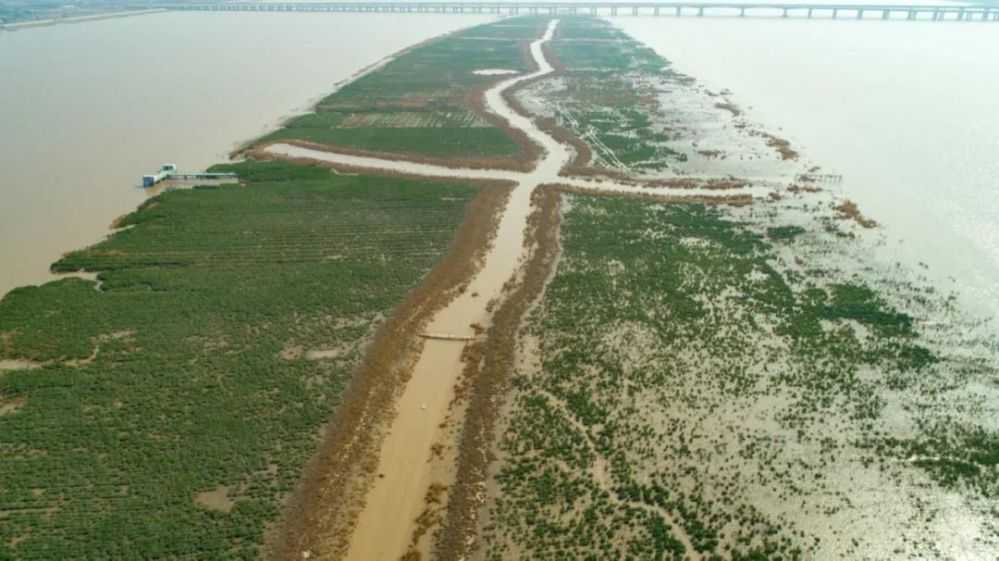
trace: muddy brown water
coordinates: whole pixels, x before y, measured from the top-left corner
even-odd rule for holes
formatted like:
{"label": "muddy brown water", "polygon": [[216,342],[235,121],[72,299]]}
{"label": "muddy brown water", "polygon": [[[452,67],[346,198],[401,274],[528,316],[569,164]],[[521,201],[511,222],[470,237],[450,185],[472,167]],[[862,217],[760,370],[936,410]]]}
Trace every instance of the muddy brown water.
{"label": "muddy brown water", "polygon": [[842,182],[827,187],[858,203],[861,211],[882,226],[870,236],[885,235],[886,241],[874,255],[885,264],[901,262],[914,269],[923,270],[940,289],[957,292],[967,311],[993,321],[999,316],[999,158],[999,81],[994,54],[999,51],[997,27],[978,23],[938,25],[928,22],[761,20],[748,25],[737,20],[618,18],[612,22],[712,90],[731,89],[733,99],[751,118],[779,131],[826,173],[843,175]]}
{"label": "muddy brown water", "polygon": [[115,218],[134,209],[147,195],[137,186],[140,177],[169,161],[186,170],[197,170],[222,160],[241,142],[272,130],[283,118],[302,111],[358,71],[405,47],[450,31],[488,21],[488,16],[399,16],[371,14],[237,14],[172,12],[0,33],[0,283],[0,296],[16,286],[49,282],[48,266],[64,252],[100,241]]}

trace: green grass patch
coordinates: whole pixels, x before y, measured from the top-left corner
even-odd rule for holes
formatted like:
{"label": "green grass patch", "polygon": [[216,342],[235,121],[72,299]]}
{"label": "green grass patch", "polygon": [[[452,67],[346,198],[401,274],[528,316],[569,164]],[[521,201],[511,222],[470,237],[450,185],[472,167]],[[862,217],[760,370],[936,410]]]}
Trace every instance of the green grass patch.
{"label": "green grass patch", "polygon": [[[124,219],[129,228],[92,247],[67,255],[55,269],[99,271],[101,291],[88,281],[70,279],[11,291],[0,303],[0,358],[19,357],[46,363],[41,369],[0,372],[0,403],[18,402],[17,410],[0,418],[0,560],[257,559],[265,527],[275,519],[317,442],[317,431],[332,415],[376,320],[391,311],[444,253],[475,189],[470,186],[365,176],[337,176],[323,168],[251,162],[214,168],[236,172],[248,185],[165,192]],[[336,357],[310,361],[308,350],[334,350]]]}
{"label": "green grass patch", "polygon": [[[479,26],[437,39],[402,54],[381,68],[349,83],[320,101],[314,114],[298,117],[259,141],[300,140],[374,151],[395,152],[443,158],[511,157],[519,153],[519,146],[502,131],[480,120],[467,117],[471,110],[468,103],[473,91],[495,81],[497,77],[475,75],[475,70],[500,68],[526,72],[530,63],[524,59],[523,44],[540,36],[547,18],[523,17]],[[427,114],[425,119],[413,119],[413,125],[385,127],[378,124],[396,118],[400,112]],[[367,113],[371,126],[351,117]],[[467,39],[485,36],[491,40]]]}

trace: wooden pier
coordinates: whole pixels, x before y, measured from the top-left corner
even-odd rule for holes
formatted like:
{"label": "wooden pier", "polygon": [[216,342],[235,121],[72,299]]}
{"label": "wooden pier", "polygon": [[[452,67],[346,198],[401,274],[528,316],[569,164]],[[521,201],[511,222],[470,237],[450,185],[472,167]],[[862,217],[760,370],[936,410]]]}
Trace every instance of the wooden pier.
{"label": "wooden pier", "polygon": [[514,15],[530,14],[561,15],[584,14],[606,16],[644,16],[705,17],[709,16],[746,18],[752,17],[901,20],[905,21],[962,22],[999,22],[999,6],[942,4],[936,5],[901,4],[829,4],[807,3],[741,3],[719,2],[698,3],[678,2],[489,2],[407,1],[349,2],[295,2],[267,1],[257,2],[235,1],[165,5],[161,7],[176,10],[262,12],[338,12],[361,13],[436,14],[481,14]]}
{"label": "wooden pier", "polygon": [[178,171],[175,164],[163,164],[157,173],[149,175],[142,176],[142,187],[149,188],[167,180],[176,181],[195,181],[202,180],[211,181],[238,180],[238,176],[234,173],[183,172]]}

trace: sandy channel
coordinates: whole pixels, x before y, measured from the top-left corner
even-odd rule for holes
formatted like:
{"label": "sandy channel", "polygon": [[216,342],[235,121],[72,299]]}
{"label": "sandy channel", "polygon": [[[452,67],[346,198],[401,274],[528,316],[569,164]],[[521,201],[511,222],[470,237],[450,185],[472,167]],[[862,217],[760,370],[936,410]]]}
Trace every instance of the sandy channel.
{"label": "sandy channel", "polygon": [[[446,422],[455,386],[463,369],[461,357],[466,342],[427,339],[410,379],[398,402],[397,411],[381,450],[377,479],[368,494],[364,508],[360,513],[346,558],[359,561],[399,559],[407,550],[416,527],[416,520],[424,506],[424,498],[433,480],[432,466],[428,462],[433,444],[440,437],[441,425]],[[503,101],[501,93],[523,81],[552,72],[541,52],[541,46],[552,38],[558,20],[553,20],[542,38],[532,43],[530,52],[539,65],[536,72],[502,81],[486,93],[487,107],[546,148],[547,152],[537,170],[519,177],[500,177],[518,181],[499,224],[495,243],[488,253],[482,268],[469,285],[468,289],[435,316],[427,331],[462,336],[475,336],[472,325],[489,323],[488,302],[501,294],[503,285],[517,269],[522,258],[525,228],[530,210],[530,194],[546,175],[541,169],[558,171],[568,160],[568,152],[549,138],[536,138],[529,120],[514,113]],[[463,177],[482,177],[479,171],[469,175],[466,170],[453,170]]]}
{"label": "sandy channel", "polygon": [[484,264],[464,292],[433,317],[426,332],[451,338],[427,338],[409,380],[397,401],[396,412],[381,447],[376,477],[358,517],[345,558],[351,561],[396,561],[408,552],[431,484],[448,485],[452,473],[444,472],[432,462],[434,444],[444,439],[451,405],[463,369],[462,352],[477,336],[473,325],[488,326],[493,308],[489,302],[501,299],[507,281],[516,282],[516,275],[530,251],[525,246],[525,234],[532,209],[532,194],[540,185],[556,183],[580,190],[644,195],[673,193],[685,196],[753,195],[762,197],[774,187],[760,182],[749,187],[720,193],[716,190],[652,188],[607,180],[559,176],[572,157],[571,149],[538,128],[532,120],[511,108],[502,95],[518,85],[556,71],[544,55],[543,46],[552,39],[559,20],[551,20],[543,36],[529,45],[538,70],[504,80],[484,92],[485,107],[545,150],[544,154],[532,172],[452,167],[357,156],[279,143],[264,148],[268,154],[281,158],[311,161],[352,169],[424,177],[455,178],[474,180],[509,180],[516,184],[502,213],[494,242],[485,255]]}

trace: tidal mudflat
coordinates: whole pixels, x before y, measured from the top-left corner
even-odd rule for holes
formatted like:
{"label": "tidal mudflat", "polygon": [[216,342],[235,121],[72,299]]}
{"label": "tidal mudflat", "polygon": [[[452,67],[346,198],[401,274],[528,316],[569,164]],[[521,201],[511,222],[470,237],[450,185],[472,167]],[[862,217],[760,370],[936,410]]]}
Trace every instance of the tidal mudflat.
{"label": "tidal mudflat", "polygon": [[[728,92],[710,90],[598,18],[508,18],[415,46],[320,101],[315,110],[247,147],[244,162],[217,167],[239,173],[241,184],[164,193],[124,219],[111,240],[62,258],[55,270],[96,272],[99,284],[77,278],[12,292],[0,305],[0,408],[0,440],[25,468],[5,472],[20,507],[0,520],[2,554],[39,559],[103,528],[125,526],[129,532],[93,539],[89,556],[181,555],[209,559],[691,559],[990,558],[996,551],[996,341],[967,335],[971,321],[916,270],[881,267],[866,256],[864,241],[877,227],[877,216],[829,191],[826,177],[791,143],[745,116]],[[134,515],[156,508],[172,522],[152,539]],[[94,488],[74,477],[82,466],[110,488]],[[59,431],[77,436],[71,446],[52,439]]]}
{"label": "tidal mudflat", "polygon": [[[794,146],[746,120],[726,92],[707,90],[623,34],[592,20],[567,20],[553,46],[564,72],[523,92],[523,105],[538,112],[552,130],[568,130],[585,144],[593,171],[674,181],[705,169],[730,170],[733,180],[760,175],[788,178],[787,186],[748,206],[669,205],[575,194],[562,199],[561,252],[552,278],[521,331],[511,387],[498,428],[482,518],[480,558],[707,559],[991,559],[999,548],[995,518],[999,378],[996,340],[974,335],[976,324],[918,268],[886,267],[870,257],[868,239],[877,223],[854,204],[831,195],[818,170],[804,167]],[[592,37],[590,49],[573,48]]]}

